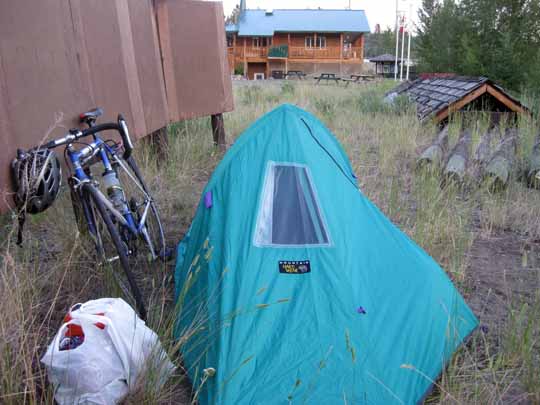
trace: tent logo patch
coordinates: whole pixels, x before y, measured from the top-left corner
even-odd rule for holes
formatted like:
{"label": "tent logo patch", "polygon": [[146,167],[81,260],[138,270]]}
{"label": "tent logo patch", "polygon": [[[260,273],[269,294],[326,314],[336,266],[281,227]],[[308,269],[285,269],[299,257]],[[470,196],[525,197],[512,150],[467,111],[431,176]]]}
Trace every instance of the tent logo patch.
{"label": "tent logo patch", "polygon": [[303,261],[279,261],[279,272],[286,274],[305,274],[311,272],[310,263],[308,259]]}

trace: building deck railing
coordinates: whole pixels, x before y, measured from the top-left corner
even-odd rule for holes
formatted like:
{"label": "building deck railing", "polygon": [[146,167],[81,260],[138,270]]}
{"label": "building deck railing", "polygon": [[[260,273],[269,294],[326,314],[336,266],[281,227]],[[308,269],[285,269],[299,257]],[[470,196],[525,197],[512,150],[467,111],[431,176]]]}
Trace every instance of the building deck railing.
{"label": "building deck railing", "polygon": [[345,60],[359,60],[362,54],[362,47],[356,47],[344,48],[341,54],[339,47],[316,48],[296,47],[289,47],[285,44],[280,46],[260,47],[259,48],[251,47],[228,47],[228,56],[240,59],[266,59],[267,57],[274,58],[305,59],[330,59],[339,60],[341,56]]}

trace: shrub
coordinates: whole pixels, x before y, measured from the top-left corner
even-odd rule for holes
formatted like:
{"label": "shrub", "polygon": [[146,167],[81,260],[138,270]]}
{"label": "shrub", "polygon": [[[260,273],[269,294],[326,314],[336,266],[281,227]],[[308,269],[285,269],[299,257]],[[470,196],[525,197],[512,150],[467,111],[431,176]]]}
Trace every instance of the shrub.
{"label": "shrub", "polygon": [[243,76],[244,74],[244,68],[243,64],[237,64],[234,68],[234,73],[235,75],[239,75]]}

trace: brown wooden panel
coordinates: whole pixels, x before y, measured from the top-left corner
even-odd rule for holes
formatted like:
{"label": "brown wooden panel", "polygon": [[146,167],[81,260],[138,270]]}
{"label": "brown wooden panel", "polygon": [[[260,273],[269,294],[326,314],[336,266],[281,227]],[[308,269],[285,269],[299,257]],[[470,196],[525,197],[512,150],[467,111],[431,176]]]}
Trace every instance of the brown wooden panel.
{"label": "brown wooden panel", "polygon": [[82,16],[81,25],[85,50],[88,61],[90,78],[90,85],[92,89],[92,104],[104,108],[105,114],[102,120],[115,120],[118,113],[122,111],[137,138],[147,135],[142,103],[142,97],[135,59],[135,53],[131,29],[129,11],[126,0],[71,0]]}
{"label": "brown wooden panel", "polygon": [[232,85],[227,60],[223,10],[221,2],[206,2],[191,0],[178,1],[172,0],[160,0],[158,4],[158,23],[162,47],[166,89],[169,108],[169,117],[173,121],[231,111],[233,107]]}
{"label": "brown wooden panel", "polygon": [[142,100],[142,106],[146,129],[145,135],[153,132],[165,126],[168,122],[167,103],[165,91],[158,36],[156,24],[155,12],[151,0],[131,0],[128,2],[129,8],[129,13],[135,53],[135,61],[141,90]]}
{"label": "brown wooden panel", "polygon": [[17,148],[28,148],[42,142],[49,127],[62,115],[61,125],[65,127],[52,130],[52,136],[59,136],[76,123],[75,116],[90,103],[90,94],[81,75],[79,65],[82,61],[76,42],[69,9],[62,0],[45,0],[37,2],[30,0],[19,0],[15,2],[0,2],[0,123],[0,136],[2,149],[0,153],[0,188],[2,195],[0,202],[0,211],[4,211],[11,202],[10,189],[9,165],[15,154]]}

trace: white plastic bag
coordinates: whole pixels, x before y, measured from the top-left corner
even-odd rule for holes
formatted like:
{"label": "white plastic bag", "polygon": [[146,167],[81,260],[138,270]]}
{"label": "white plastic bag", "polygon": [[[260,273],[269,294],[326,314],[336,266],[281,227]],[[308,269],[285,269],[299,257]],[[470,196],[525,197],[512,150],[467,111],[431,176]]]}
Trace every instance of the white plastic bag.
{"label": "white plastic bag", "polygon": [[[156,334],[146,326],[131,307],[123,299],[104,298],[74,306],[66,318],[66,322],[61,327],[41,360],[47,367],[49,378],[55,388],[55,399],[60,404],[113,404],[119,402],[135,385],[140,374],[151,367],[157,371],[163,384],[175,368],[163,350]],[[80,327],[84,335],[82,343],[66,345],[66,333]]]}

